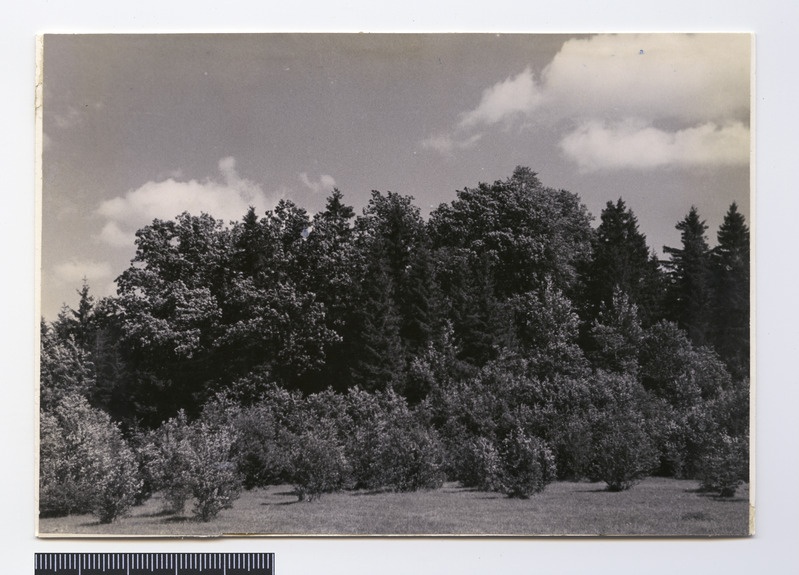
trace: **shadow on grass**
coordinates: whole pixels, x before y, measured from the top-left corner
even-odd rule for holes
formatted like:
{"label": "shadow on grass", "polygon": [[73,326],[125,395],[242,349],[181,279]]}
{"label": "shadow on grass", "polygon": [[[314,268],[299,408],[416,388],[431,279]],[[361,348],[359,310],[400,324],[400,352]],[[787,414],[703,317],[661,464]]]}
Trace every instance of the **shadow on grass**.
{"label": "shadow on grass", "polygon": [[368,496],[373,496],[390,493],[394,493],[396,492],[386,489],[375,489],[371,490],[356,491],[350,492],[350,496],[351,495],[355,497]]}
{"label": "shadow on grass", "polygon": [[142,514],[139,516],[146,518],[152,518],[167,517],[175,514],[174,512],[167,510],[162,510],[155,512]]}
{"label": "shadow on grass", "polygon": [[715,501],[722,503],[726,503],[747,502],[749,499],[742,497],[722,497],[718,495],[711,495],[710,497]]}
{"label": "shadow on grass", "polygon": [[724,503],[748,501],[747,497],[738,497],[734,496],[730,497],[722,497],[718,492],[705,490],[698,488],[696,489],[687,489],[683,491],[686,493],[691,493],[704,498]]}
{"label": "shadow on grass", "polygon": [[294,505],[300,503],[299,499],[294,501],[276,502],[265,502],[261,503],[261,506],[283,506]]}
{"label": "shadow on grass", "polygon": [[200,520],[195,518],[190,517],[180,516],[173,516],[171,517],[167,517],[160,522],[163,523],[168,524],[187,523],[196,523]]}
{"label": "shadow on grass", "polygon": [[712,518],[705,513],[700,511],[701,512],[693,512],[683,513],[680,518],[681,520],[692,521],[697,521],[708,520]]}

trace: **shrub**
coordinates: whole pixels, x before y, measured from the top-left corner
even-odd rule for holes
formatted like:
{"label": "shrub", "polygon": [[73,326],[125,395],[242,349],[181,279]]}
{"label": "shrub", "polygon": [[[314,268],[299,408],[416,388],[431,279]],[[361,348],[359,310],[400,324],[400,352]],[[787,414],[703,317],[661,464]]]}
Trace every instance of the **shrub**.
{"label": "shrub", "polygon": [[94,366],[88,353],[77,343],[73,337],[60,338],[53,330],[48,329],[42,333],[40,365],[40,405],[43,410],[52,412],[61,400],[68,396],[86,396],[91,389],[95,388]]}
{"label": "shrub", "polygon": [[177,417],[169,420],[151,434],[146,457],[151,467],[155,489],[162,490],[167,504],[165,510],[172,513],[181,513],[189,499],[194,498],[193,515],[203,521],[210,521],[223,509],[231,507],[240,494],[241,479],[237,469],[233,451],[236,435],[232,426],[216,422],[212,424],[202,420],[189,424],[182,410]]}
{"label": "shrub", "polygon": [[581,410],[575,410],[575,413],[559,413],[559,417],[553,424],[546,438],[555,456],[557,467],[558,479],[582,479],[586,465],[593,455],[592,435],[590,418],[585,415]]}
{"label": "shrub", "polygon": [[593,480],[600,480],[606,482],[609,491],[622,491],[627,490],[652,471],[657,463],[657,454],[653,444],[646,432],[643,419],[636,412],[616,410],[602,414],[596,424],[594,433],[593,456],[589,464],[588,477]]}
{"label": "shrub", "polygon": [[189,460],[191,455],[190,430],[185,414],[182,410],[177,416],[165,422],[156,430],[150,433],[143,449],[143,458],[151,476],[154,490],[161,490],[165,504],[163,511],[169,513],[178,514],[184,511],[186,503],[191,496],[191,488],[192,480]]}
{"label": "shrub", "polygon": [[233,423],[236,430],[237,441],[234,447],[236,464],[243,481],[243,486],[248,489],[286,482],[290,480],[290,454],[285,441],[281,439],[285,433],[280,432],[277,417],[271,405],[261,404],[243,410]]}
{"label": "shrub", "polygon": [[438,487],[443,484],[443,452],[436,432],[415,413],[409,409],[405,400],[392,392],[373,394],[359,390],[351,390],[347,398],[349,416],[345,435],[347,456],[352,465],[352,475],[354,486],[369,489],[390,489],[398,491],[407,491]]}
{"label": "shrub", "polygon": [[698,474],[701,488],[707,491],[717,491],[721,497],[728,498],[734,496],[739,486],[748,479],[748,440],[744,437],[733,437],[723,432],[707,443],[703,461],[700,465]]}
{"label": "shrub", "polygon": [[232,504],[240,495],[241,483],[232,455],[232,450],[235,439],[233,431],[229,426],[212,426],[200,420],[194,427],[190,439],[192,448],[189,454],[189,471],[191,479],[191,490],[195,500],[193,515],[206,522],[216,517],[221,510],[231,508]]}
{"label": "shrub", "polygon": [[328,437],[308,431],[296,438],[290,465],[292,482],[298,495],[300,501],[312,501],[319,498],[322,494],[336,491],[343,488],[349,471],[343,448],[334,438]]}
{"label": "shrub", "polygon": [[442,486],[444,480],[443,467],[443,453],[434,430],[413,422],[406,421],[397,426],[391,426],[385,429],[379,446],[380,485],[398,491],[412,491],[437,488]]}
{"label": "shrub", "polygon": [[64,432],[56,416],[43,411],[40,416],[40,445],[39,510],[41,516],[63,516],[75,513],[88,513],[91,508],[91,482],[85,474],[79,473],[81,462],[77,461],[77,448]]}
{"label": "shrub", "polygon": [[57,403],[52,412],[41,413],[40,450],[40,514],[45,515],[64,515],[76,513],[94,513],[102,523],[110,523],[128,512],[142,484],[135,457],[118,428],[104,412],[90,407],[85,398],[75,395],[66,395]]}
{"label": "shrub", "polygon": [[502,461],[498,450],[492,441],[484,437],[478,437],[467,441],[460,451],[459,456],[458,475],[461,482],[465,487],[474,487],[483,491],[496,491],[501,489]]}
{"label": "shrub", "polygon": [[643,337],[640,353],[640,374],[643,387],[654,395],[665,399],[672,405],[681,409],[688,408],[703,399],[711,399],[717,397],[722,390],[730,386],[731,378],[723,363],[711,349],[704,347],[693,347],[685,332],[673,323],[663,321],[650,327]]}
{"label": "shrub", "polygon": [[96,487],[97,493],[93,502],[92,511],[98,518],[101,523],[110,523],[117,519],[126,515],[129,510],[136,502],[137,496],[142,486],[142,480],[140,479],[138,462],[133,451],[127,445],[120,434],[112,434],[108,439],[108,446],[109,450],[105,455],[109,458],[103,463],[107,473],[97,479]]}
{"label": "shrub", "polygon": [[511,498],[520,498],[525,499],[536,493],[540,492],[556,478],[556,469],[554,456],[544,441],[536,437],[528,436],[521,428],[515,428],[503,441],[499,451],[502,464],[500,483],[502,491]]}

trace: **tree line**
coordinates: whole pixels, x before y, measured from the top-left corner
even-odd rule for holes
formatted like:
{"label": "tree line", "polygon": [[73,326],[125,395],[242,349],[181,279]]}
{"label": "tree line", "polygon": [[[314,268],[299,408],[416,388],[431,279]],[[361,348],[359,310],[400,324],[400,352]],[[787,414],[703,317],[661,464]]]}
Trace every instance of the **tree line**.
{"label": "tree line", "polygon": [[[104,434],[120,438],[118,452],[143,471],[131,492],[173,489],[157,469],[190,469],[199,449],[224,469],[231,489],[289,481],[309,500],[328,490],[354,486],[399,489],[429,487],[446,479],[526,497],[557,477],[604,480],[613,489],[626,489],[646,473],[705,478],[708,486],[727,491],[745,478],[748,453],[749,293],[749,230],[735,203],[730,206],[710,249],[706,225],[693,206],[678,226],[682,245],[664,248],[665,261],[657,258],[623,199],[607,203],[596,229],[576,194],[543,186],[534,172],[521,166],[507,179],[464,189],[424,219],[411,197],[374,191],[361,216],[333,189],[324,210],[312,215],[286,199],[260,217],[253,208],[229,226],[207,214],[181,214],[173,220],[156,220],[136,233],[136,257],[117,280],[117,295],[96,302],[84,282],[77,309],[64,307],[55,322],[42,322],[41,396],[42,430],[70,427],[70,412],[86,411]],[[175,500],[204,499],[185,474]],[[78,444],[60,446],[52,461],[74,459]],[[52,475],[70,476],[67,464]]]}

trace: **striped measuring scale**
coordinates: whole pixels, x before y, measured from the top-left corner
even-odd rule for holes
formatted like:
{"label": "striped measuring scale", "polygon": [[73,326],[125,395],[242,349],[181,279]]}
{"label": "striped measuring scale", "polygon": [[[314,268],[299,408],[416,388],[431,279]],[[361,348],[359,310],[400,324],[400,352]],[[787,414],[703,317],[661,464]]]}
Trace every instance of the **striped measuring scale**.
{"label": "striped measuring scale", "polygon": [[274,553],[35,553],[34,575],[146,575],[192,575],[196,574],[211,575],[274,575]]}

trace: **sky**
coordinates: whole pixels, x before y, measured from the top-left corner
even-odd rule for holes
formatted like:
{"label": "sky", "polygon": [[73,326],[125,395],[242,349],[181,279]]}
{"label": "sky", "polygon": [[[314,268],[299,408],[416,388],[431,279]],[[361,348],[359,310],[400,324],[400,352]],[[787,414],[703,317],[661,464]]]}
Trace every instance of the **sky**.
{"label": "sky", "polygon": [[518,164],[534,169],[544,185],[576,192],[596,219],[607,202],[622,198],[635,213],[651,249],[680,245],[675,226],[694,204],[707,222],[710,244],[732,201],[750,219],[750,36],[745,34],[563,35],[434,34],[430,35],[342,34],[192,35],[46,35],[43,54],[41,314],[52,321],[63,303],[74,306],[84,276],[96,298],[115,293],[114,280],[134,257],[134,232],[155,218],[170,219],[184,211],[205,212],[227,222],[239,220],[252,204],[261,215],[284,197],[315,213],[335,186],[359,214],[373,189],[412,195],[424,214],[456,197],[457,190],[509,177]]}

